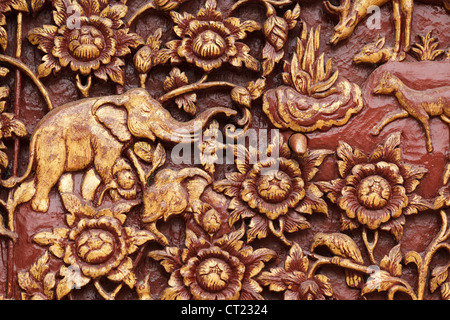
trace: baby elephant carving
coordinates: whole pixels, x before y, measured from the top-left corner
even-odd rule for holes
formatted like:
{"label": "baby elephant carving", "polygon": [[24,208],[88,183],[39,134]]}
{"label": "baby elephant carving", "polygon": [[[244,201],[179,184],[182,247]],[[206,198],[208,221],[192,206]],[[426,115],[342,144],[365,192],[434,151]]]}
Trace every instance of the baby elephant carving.
{"label": "baby elephant carving", "polygon": [[396,110],[385,115],[381,122],[374,127],[372,131],[372,135],[378,135],[383,128],[389,123],[401,118],[405,118],[411,116],[420,122],[426,134],[426,144],[428,152],[432,152],[433,148],[431,138],[429,122],[429,118],[433,116],[440,116],[443,121],[450,124],[450,86],[446,86],[418,91],[408,87],[397,77],[388,72],[384,72],[376,88],[373,89],[373,93],[377,94],[394,95],[401,106],[402,110]]}
{"label": "baby elephant carving", "polygon": [[[11,188],[27,179],[35,170],[35,192],[31,204],[34,211],[47,212],[49,204],[48,194],[64,172],[75,172],[93,166],[105,185],[111,184],[114,178],[113,167],[124,151],[136,139],[148,139],[153,141],[157,138],[163,141],[175,143],[194,142],[198,133],[213,115],[222,113],[228,116],[235,115],[236,111],[224,107],[211,108],[198,115],[195,119],[185,122],[180,122],[174,119],[169,112],[144,89],[136,88],[119,95],[115,95],[98,98],[88,98],[66,104],[51,111],[40,121],[31,137],[28,168],[22,177],[14,177],[0,181],[2,186]],[[128,155],[132,150],[128,148]]]}
{"label": "baby elephant carving", "polygon": [[153,184],[144,190],[143,203],[144,207],[142,215],[142,220],[145,224],[146,228],[157,236],[161,243],[168,245],[166,237],[156,229],[156,222],[162,218],[167,219],[171,216],[180,214],[184,212],[195,212],[199,210],[202,204],[200,198],[206,186],[212,182],[212,179],[207,172],[199,168],[186,168],[176,171],[167,168],[160,171],[155,175]]}

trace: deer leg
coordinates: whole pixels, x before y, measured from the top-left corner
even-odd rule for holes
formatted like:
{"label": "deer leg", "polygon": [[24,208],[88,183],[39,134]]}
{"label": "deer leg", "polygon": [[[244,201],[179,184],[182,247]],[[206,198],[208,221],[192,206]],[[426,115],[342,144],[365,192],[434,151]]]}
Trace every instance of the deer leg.
{"label": "deer leg", "polygon": [[400,9],[400,5],[399,0],[394,0],[393,3],[393,16],[394,22],[395,36],[395,40],[394,53],[393,58],[395,59],[400,51],[401,37],[401,19],[402,17]]}
{"label": "deer leg", "polygon": [[412,16],[414,8],[414,5],[413,0],[402,0],[401,5],[401,11],[405,16],[405,24],[404,29],[405,27],[404,42],[405,46],[404,47],[404,52],[408,52],[410,49],[411,26],[412,22]]}
{"label": "deer leg", "polygon": [[443,114],[440,116],[443,121],[449,124],[450,124],[450,118],[448,117],[444,114]]}
{"label": "deer leg", "polygon": [[429,119],[428,115],[425,117],[420,117],[416,118],[422,125],[423,128],[425,132],[426,138],[426,142],[427,150],[430,154],[433,150],[433,148],[431,138],[430,128],[429,123]]}
{"label": "deer leg", "polygon": [[384,116],[384,118],[380,121],[381,122],[372,128],[371,134],[375,136],[379,134],[384,127],[388,124],[398,119],[405,118],[409,116],[408,112],[404,110],[399,111],[397,110],[393,110],[395,111],[391,112]]}

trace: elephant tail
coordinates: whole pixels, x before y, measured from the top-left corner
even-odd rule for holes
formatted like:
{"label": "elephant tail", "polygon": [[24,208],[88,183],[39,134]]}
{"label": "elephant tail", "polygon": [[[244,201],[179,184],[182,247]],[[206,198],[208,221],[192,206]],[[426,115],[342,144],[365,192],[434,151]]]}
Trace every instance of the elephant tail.
{"label": "elephant tail", "polygon": [[30,174],[33,169],[34,164],[36,140],[37,134],[33,134],[33,135],[30,142],[29,153],[29,160],[27,169],[24,175],[20,177],[17,177],[13,176],[5,180],[0,179],[0,185],[6,188],[12,188],[18,184],[19,183],[23,182]]}

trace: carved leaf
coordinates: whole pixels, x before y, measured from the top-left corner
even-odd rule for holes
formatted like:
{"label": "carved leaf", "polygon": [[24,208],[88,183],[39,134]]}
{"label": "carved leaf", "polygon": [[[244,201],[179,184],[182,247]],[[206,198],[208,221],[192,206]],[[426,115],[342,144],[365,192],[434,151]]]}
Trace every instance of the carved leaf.
{"label": "carved leaf", "polygon": [[383,270],[377,270],[370,276],[364,285],[361,291],[361,295],[376,291],[380,292],[384,291],[388,291],[391,287],[398,283],[398,279],[393,277],[387,272]]}
{"label": "carved leaf", "polygon": [[[10,193],[10,196],[7,202],[7,208],[9,212],[14,212],[16,207],[20,204],[23,203],[30,201],[31,199],[34,195],[36,190],[35,187],[34,180],[30,180],[32,181],[25,182],[20,185],[15,191],[10,191],[13,192],[12,196],[12,198]],[[6,157],[6,167],[8,163]],[[0,160],[2,159],[1,154],[0,152]]]}
{"label": "carved leaf", "polygon": [[32,240],[36,243],[41,246],[46,246],[50,245],[49,251],[57,257],[62,258],[64,254],[65,250],[65,242],[67,238],[69,233],[69,229],[63,228],[54,228],[52,232],[42,232],[37,234],[32,237]]}
{"label": "carved leaf", "polygon": [[144,230],[137,230],[133,228],[127,227],[126,226],[125,230],[127,234],[129,247],[128,248],[128,254],[131,254],[137,250],[139,246],[140,246],[149,241],[154,240],[157,238],[150,231]]}
{"label": "carved leaf", "polygon": [[58,283],[56,290],[56,295],[58,300],[62,298],[68,294],[74,289],[79,289],[89,283],[91,279],[83,275],[79,269],[72,266],[68,267],[64,266],[61,266],[59,274],[63,277]]}
{"label": "carved leaf", "polygon": [[7,34],[6,29],[0,26],[0,46],[3,50],[4,51],[6,50],[8,42],[8,38]]}
{"label": "carved leaf", "polygon": [[441,287],[441,296],[443,300],[450,300],[450,282],[445,282]]}
{"label": "carved leaf", "polygon": [[400,243],[390,250],[389,254],[384,257],[381,261],[380,263],[380,267],[384,270],[388,271],[391,275],[398,276],[398,277],[402,275],[402,264],[401,266],[402,257],[400,249]]}
{"label": "carved leaf", "polygon": [[133,263],[131,259],[132,258],[127,257],[119,266],[118,268],[114,269],[114,271],[109,274],[107,278],[113,281],[121,282],[121,281],[126,284],[129,288],[133,288],[136,284],[136,276],[133,271]]}
{"label": "carved leaf", "polygon": [[297,23],[297,19],[299,18],[301,12],[300,5],[297,3],[293,10],[287,10],[284,16],[284,18],[286,21],[288,25],[288,29],[290,30],[294,28],[295,27]]}
{"label": "carved leaf", "polygon": [[166,158],[166,152],[163,146],[159,143],[158,144],[153,154],[152,161],[153,164],[158,164],[158,167],[162,166],[165,162]]}
{"label": "carved leaf", "polygon": [[321,233],[317,233],[314,237],[313,243],[311,246],[311,251],[312,251],[319,246],[323,245],[329,248],[332,253],[341,257],[350,258],[356,262],[361,264],[364,262],[361,255],[360,251],[357,246],[353,239],[346,235],[341,233],[333,233],[329,234]]}
{"label": "carved leaf", "polygon": [[30,268],[30,273],[33,277],[35,279],[39,282],[41,282],[46,274],[47,274],[49,270],[49,266],[48,263],[49,259],[48,252],[45,252]]}
{"label": "carved leaf", "polygon": [[41,293],[48,299],[53,299],[53,289],[56,283],[56,274],[53,272],[49,272],[50,269],[48,251],[46,251],[36,262],[32,264],[28,272],[19,272],[17,276],[18,276],[18,283],[21,288],[27,292],[27,294],[31,295],[33,299],[42,299]]}
{"label": "carved leaf", "polygon": [[150,163],[152,160],[153,155],[152,150],[152,146],[147,142],[141,141],[134,144],[134,153],[141,159],[146,162]]}
{"label": "carved leaf", "polygon": [[70,215],[67,215],[66,220],[69,226],[70,226],[74,223],[76,215],[79,214],[89,217],[95,217],[96,213],[95,209],[90,206],[82,201],[79,197],[72,193],[68,193],[60,192],[60,195],[63,201],[64,207],[69,211]]}
{"label": "carved leaf", "polygon": [[434,268],[431,275],[432,277],[430,281],[430,290],[432,293],[443,283],[448,279],[450,265],[446,265],[448,266],[441,266]]}
{"label": "carved leaf", "polygon": [[252,81],[246,84],[246,87],[251,96],[251,99],[254,100],[258,99],[264,92],[266,85],[266,79],[264,78],[260,78],[255,81]]}
{"label": "carved leaf", "polygon": [[[313,243],[311,247],[311,252],[317,247],[323,245],[327,246],[333,254],[343,257],[351,259],[357,263],[363,264],[363,260],[360,251],[357,246],[355,242],[348,236],[344,234],[340,233],[325,234],[323,233],[317,233],[314,237]],[[357,273],[351,270],[346,270],[346,281],[348,286],[353,287],[359,287],[363,281],[363,277]]]}
{"label": "carved leaf", "polygon": [[181,250],[177,247],[166,247],[165,250],[159,250],[153,251],[148,254],[149,257],[157,261],[159,261],[166,271],[171,274],[176,270],[180,268],[182,264],[181,259]]}
{"label": "carved leaf", "polygon": [[417,268],[419,271],[422,267],[422,258],[419,253],[418,253],[414,251],[411,251],[406,254],[405,253],[404,260],[405,264],[414,263],[417,267]]}

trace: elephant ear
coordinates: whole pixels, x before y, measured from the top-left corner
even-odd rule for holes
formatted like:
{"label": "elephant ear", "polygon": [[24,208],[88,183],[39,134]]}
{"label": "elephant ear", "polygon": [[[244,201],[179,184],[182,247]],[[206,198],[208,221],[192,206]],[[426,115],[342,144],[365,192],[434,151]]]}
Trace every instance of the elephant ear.
{"label": "elephant ear", "polygon": [[110,130],[111,133],[122,142],[128,141],[132,139],[132,136],[128,128],[127,121],[128,114],[125,108],[118,108],[110,104],[106,104],[98,109],[95,114],[96,114],[97,120]]}

